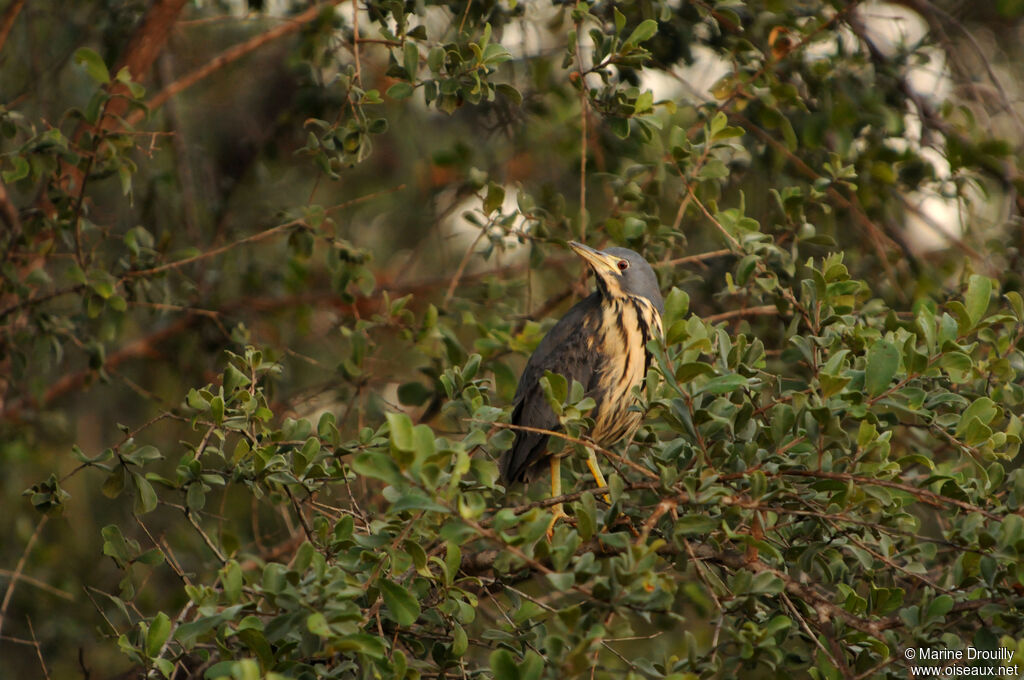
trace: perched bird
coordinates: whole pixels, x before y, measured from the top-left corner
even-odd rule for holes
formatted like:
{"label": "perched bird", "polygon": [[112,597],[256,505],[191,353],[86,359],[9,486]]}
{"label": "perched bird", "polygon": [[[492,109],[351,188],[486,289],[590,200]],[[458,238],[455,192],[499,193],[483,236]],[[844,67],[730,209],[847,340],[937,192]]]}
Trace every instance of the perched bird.
{"label": "perched bird", "polygon": [[[590,414],[595,423],[588,437],[599,446],[608,446],[632,434],[640,424],[641,413],[629,408],[636,403],[631,391],[644,380],[651,358],[646,346],[649,340],[661,335],[664,305],[655,274],[648,262],[632,250],[616,247],[599,251],[577,242],[569,245],[591,268],[595,274],[597,290],[574,306],[546,335],[530,358],[521,376],[514,400],[512,425],[549,431],[559,429],[559,421],[547,402],[539,382],[547,370],[581,383],[596,404]],[[527,429],[517,429],[513,446],[502,458],[501,473],[505,484],[532,480],[546,462],[550,462],[552,498],[561,495],[560,457],[549,454],[546,449],[549,435]],[[592,449],[588,449],[588,466],[599,486],[607,486]],[[564,513],[560,504],[555,506],[552,526]]]}

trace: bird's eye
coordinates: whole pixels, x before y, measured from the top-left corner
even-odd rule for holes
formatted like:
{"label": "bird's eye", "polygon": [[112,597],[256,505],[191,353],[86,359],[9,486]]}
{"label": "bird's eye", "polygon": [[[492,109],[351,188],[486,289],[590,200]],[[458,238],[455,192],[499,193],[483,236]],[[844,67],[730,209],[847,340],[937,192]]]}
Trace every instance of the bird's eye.
{"label": "bird's eye", "polygon": [[620,260],[617,262],[617,266],[620,271],[624,271],[628,269],[630,263],[626,260]]}

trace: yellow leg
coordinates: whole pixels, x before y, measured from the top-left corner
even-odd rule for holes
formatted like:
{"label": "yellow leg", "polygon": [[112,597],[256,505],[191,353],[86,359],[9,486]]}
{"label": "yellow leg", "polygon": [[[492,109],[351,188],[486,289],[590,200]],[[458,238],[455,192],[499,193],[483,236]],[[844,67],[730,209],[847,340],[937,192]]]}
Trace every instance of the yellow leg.
{"label": "yellow leg", "polygon": [[[595,451],[591,448],[587,446],[588,455],[587,464],[595,480],[599,487],[606,488],[608,485],[599,467]],[[607,503],[611,503],[609,494],[604,494],[604,498]]]}
{"label": "yellow leg", "polygon": [[[554,497],[562,496],[560,468],[561,459],[556,456],[552,456],[551,461],[551,496]],[[554,527],[558,520],[567,516],[564,510],[561,502],[551,507],[553,515],[547,530],[547,536],[550,541],[553,536]]]}

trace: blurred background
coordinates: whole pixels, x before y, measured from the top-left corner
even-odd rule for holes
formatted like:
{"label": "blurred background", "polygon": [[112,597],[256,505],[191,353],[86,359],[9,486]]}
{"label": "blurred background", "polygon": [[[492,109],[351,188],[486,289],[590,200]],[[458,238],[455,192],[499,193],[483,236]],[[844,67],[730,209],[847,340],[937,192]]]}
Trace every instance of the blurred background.
{"label": "blurred background", "polygon": [[[439,416],[441,371],[477,351],[489,362],[499,403],[512,398],[519,369],[545,329],[590,286],[564,240],[632,246],[655,264],[664,290],[686,289],[694,312],[705,318],[764,306],[750,287],[728,285],[736,262],[688,194],[696,186],[703,204],[735,209],[802,259],[842,248],[853,278],[866,278],[891,306],[907,309],[924,296],[941,296],[969,273],[1003,276],[1007,288],[1021,288],[1021,174],[1024,2],[867,2],[597,2],[591,11],[613,27],[617,10],[631,27],[656,20],[647,60],[595,63],[593,41],[566,49],[575,3],[472,0],[467,2],[113,1],[8,1],[0,7],[0,206],[3,216],[0,304],[0,676],[41,677],[38,648],[52,677],[112,677],[132,664],[118,653],[108,616],[121,573],[103,553],[102,527],[132,525],[132,506],[93,470],[75,474],[83,459],[99,455],[222,374],[225,351],[260,346],[283,368],[272,386],[275,414],[300,418],[331,410],[347,435],[382,422],[384,410],[402,409],[442,431],[460,426]],[[460,29],[486,25],[506,52],[495,59],[482,90],[468,70],[431,47],[460,43]],[[728,108],[735,144],[704,149],[679,141],[709,122],[715,106]],[[195,551],[177,553],[184,570],[201,566],[204,547],[175,522],[154,520],[147,530]],[[274,543],[295,527],[273,515],[256,518],[241,544]],[[65,510],[44,520],[24,491],[53,477],[69,496],[46,496]],[[145,429],[146,440],[172,442],[190,437],[189,422],[167,417]],[[744,330],[768,337],[784,332],[768,312],[736,315]],[[586,113],[566,62],[590,64]],[[672,171],[665,159],[704,152],[695,177]],[[438,314],[436,330],[420,337],[411,319]],[[406,35],[420,42],[412,58],[401,46]]]}

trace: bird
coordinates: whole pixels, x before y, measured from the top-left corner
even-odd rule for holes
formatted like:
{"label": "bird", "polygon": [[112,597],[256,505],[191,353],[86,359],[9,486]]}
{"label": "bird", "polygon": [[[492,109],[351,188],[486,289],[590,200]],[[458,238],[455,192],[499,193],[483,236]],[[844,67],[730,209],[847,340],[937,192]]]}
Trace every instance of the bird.
{"label": "bird", "polygon": [[[572,240],[568,246],[589,265],[595,276],[596,290],[573,306],[547,333],[529,359],[521,375],[513,402],[511,422],[515,435],[511,449],[505,452],[500,465],[501,479],[506,486],[519,482],[529,482],[543,472],[545,462],[550,465],[552,499],[561,495],[560,456],[547,452],[548,434],[542,432],[559,430],[559,421],[546,399],[540,381],[547,371],[564,376],[568,382],[578,381],[595,403],[590,415],[594,423],[588,434],[590,440],[600,447],[607,447],[633,434],[640,424],[643,415],[634,407],[633,388],[643,383],[652,357],[646,346],[650,340],[661,337],[664,303],[653,268],[641,255],[630,249],[614,246],[601,251]],[[593,448],[588,447],[587,465],[599,487],[607,487]],[[553,517],[548,529],[549,539],[557,520],[566,516],[560,503],[552,507]]]}

